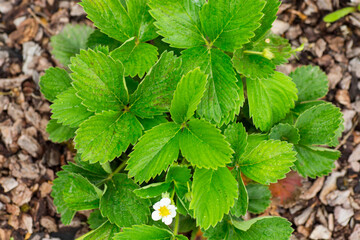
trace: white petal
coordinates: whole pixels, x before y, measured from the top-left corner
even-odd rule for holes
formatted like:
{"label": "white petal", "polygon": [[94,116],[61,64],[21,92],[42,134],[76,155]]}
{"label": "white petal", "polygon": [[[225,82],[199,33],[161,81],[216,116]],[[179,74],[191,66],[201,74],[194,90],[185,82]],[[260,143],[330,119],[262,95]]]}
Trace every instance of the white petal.
{"label": "white petal", "polygon": [[170,213],[170,215],[173,219],[176,215],[176,209],[169,209]]}
{"label": "white petal", "polygon": [[159,210],[161,206],[160,201],[156,203],[153,205],[153,207],[155,210]]}
{"label": "white petal", "polygon": [[170,225],[172,222],[173,218],[171,216],[167,216],[162,218],[162,223],[163,221],[166,225]]}
{"label": "white petal", "polygon": [[167,206],[171,204],[171,200],[168,198],[162,198],[160,202],[160,206]]}
{"label": "white petal", "polygon": [[155,221],[157,221],[161,219],[162,218],[159,211],[154,211],[152,214],[152,219]]}
{"label": "white petal", "polygon": [[166,207],[170,210],[176,210],[177,208],[177,207],[173,205],[170,205]]}

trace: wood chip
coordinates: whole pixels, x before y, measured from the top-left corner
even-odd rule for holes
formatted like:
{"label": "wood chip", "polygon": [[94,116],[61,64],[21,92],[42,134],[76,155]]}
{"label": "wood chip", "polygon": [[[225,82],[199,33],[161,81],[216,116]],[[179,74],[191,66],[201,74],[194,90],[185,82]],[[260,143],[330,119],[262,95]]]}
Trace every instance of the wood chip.
{"label": "wood chip", "polygon": [[316,180],[312,186],[300,196],[301,199],[308,200],[314,198],[319,191],[320,191],[323,186],[325,178],[326,177],[322,177],[317,179]]}

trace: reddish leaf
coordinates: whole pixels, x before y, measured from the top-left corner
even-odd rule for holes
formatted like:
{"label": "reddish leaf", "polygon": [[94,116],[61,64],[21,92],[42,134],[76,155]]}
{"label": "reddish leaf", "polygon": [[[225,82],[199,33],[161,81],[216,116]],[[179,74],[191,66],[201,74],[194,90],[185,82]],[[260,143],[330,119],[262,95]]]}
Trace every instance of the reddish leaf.
{"label": "reddish leaf", "polygon": [[272,184],[270,184],[269,188],[271,191],[274,198],[278,199],[281,205],[284,205],[290,203],[300,192],[300,188],[302,185],[302,177],[299,176],[297,172],[291,171],[291,172],[287,174],[285,179],[280,180],[276,183]]}

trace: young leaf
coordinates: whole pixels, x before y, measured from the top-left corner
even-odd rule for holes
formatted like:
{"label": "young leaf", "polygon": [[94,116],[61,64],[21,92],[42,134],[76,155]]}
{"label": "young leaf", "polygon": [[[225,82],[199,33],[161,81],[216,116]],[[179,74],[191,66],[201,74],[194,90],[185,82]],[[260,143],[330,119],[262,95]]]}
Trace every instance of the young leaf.
{"label": "young leaf", "polygon": [[289,75],[295,83],[298,90],[298,101],[300,102],[307,101],[316,100],[323,97],[327,94],[329,86],[327,75],[317,66],[305,66],[297,68],[294,72]]}
{"label": "young leaf", "polygon": [[239,160],[241,156],[245,151],[245,149],[247,145],[247,135],[246,130],[242,124],[243,123],[234,123],[230,125],[229,125],[225,131],[224,134],[226,138],[226,140],[230,143],[231,147],[234,151],[234,160],[237,161]]}
{"label": "young leaf", "polygon": [[340,157],[340,152],[335,150],[328,149],[320,147],[314,147],[302,145],[295,145],[294,148],[297,153],[297,160],[295,163],[296,170],[304,177],[309,177],[314,178],[323,176],[329,174],[335,166],[334,162]]}
{"label": "young leaf", "polygon": [[147,199],[142,199],[136,196],[133,190],[138,189],[138,185],[136,184],[124,174],[115,174],[106,184],[107,188],[104,194],[100,200],[100,210],[103,216],[105,216],[111,221],[109,222],[116,224],[119,228],[125,227],[129,227],[136,224],[145,224],[147,221],[150,214],[150,201]]}
{"label": "young leaf", "polygon": [[182,69],[186,72],[194,69],[194,67],[198,67],[208,75],[208,81],[204,95],[197,111],[199,115],[209,121],[215,121],[216,123],[220,123],[222,119],[228,117],[235,108],[240,99],[236,75],[233,69],[230,57],[218,49],[211,49],[209,50],[203,47],[197,47],[186,50],[182,52],[182,63],[183,61]]}
{"label": "young leaf", "polygon": [[55,58],[61,62],[65,67],[70,63],[70,58],[74,56],[79,53],[81,49],[86,49],[86,44],[89,37],[94,30],[90,27],[85,25],[75,25],[67,24],[64,28],[60,34],[56,35],[51,38],[51,45],[53,49],[51,53],[55,56]]}
{"label": "young leaf", "polygon": [[124,227],[123,232],[116,234],[116,236],[112,239],[117,240],[146,240],[144,239],[153,240],[172,240],[174,236],[173,233],[168,230],[156,227],[156,226],[141,225],[137,225],[130,228],[125,228]]}
{"label": "young leaf", "polygon": [[326,103],[319,105],[315,106],[307,110],[300,115],[295,124],[295,127],[299,129],[300,139],[300,144],[305,145],[325,145],[329,144],[333,141],[336,136],[336,132],[339,128],[342,123],[342,114],[339,108],[336,107],[330,103]]}
{"label": "young leaf", "polygon": [[96,47],[101,46],[108,46],[110,52],[117,48],[121,46],[121,42],[118,41],[108,36],[100,31],[101,30],[96,29],[89,37],[87,41],[87,48],[95,49]]}
{"label": "young leaf", "polygon": [[171,183],[172,182],[158,182],[156,183],[150,184],[146,186],[139,189],[134,190],[134,192],[138,197],[143,198],[153,198],[159,196],[163,195],[161,194],[167,192],[170,187]]}
{"label": "young leaf", "polygon": [[290,109],[294,107],[297,99],[297,90],[295,85],[289,77],[279,72],[275,72],[273,75],[266,79],[258,80],[260,79],[246,79],[250,114],[256,127],[263,131],[268,131],[276,123],[286,116]]}
{"label": "young leaf", "polygon": [[199,226],[204,229],[207,229],[211,226],[215,226],[222,219],[224,214],[227,214],[234,203],[234,201],[237,196],[237,182],[227,168],[223,167],[216,170],[198,169],[195,170],[192,190],[193,197],[189,208],[194,210],[194,216]]}
{"label": "young leaf", "polygon": [[74,81],[73,85],[77,92],[77,96],[83,100],[83,104],[91,111],[99,113],[108,110],[118,111],[122,110],[124,105],[128,104],[129,98],[124,77],[124,69],[122,63],[114,60],[110,57],[99,51],[90,50],[86,51],[82,50],[79,55],[72,59],[72,63],[69,68],[74,72],[70,75]]}
{"label": "young leaf", "polygon": [[213,169],[224,166],[231,161],[231,156],[233,152],[228,142],[226,142],[225,138],[216,127],[205,121],[197,119],[193,119],[188,122],[186,127],[180,132],[179,137],[180,148],[183,155],[188,161],[200,168]]}
{"label": "young leaf", "polygon": [[96,229],[91,231],[77,239],[75,240],[104,240],[113,239],[113,238],[117,232],[118,233],[122,230],[114,224],[112,224],[108,221],[104,223]]}
{"label": "young leaf", "polygon": [[75,134],[76,128],[71,128],[68,126],[63,125],[59,123],[54,119],[51,119],[48,123],[47,127],[46,128],[46,132],[49,133],[49,139],[54,142],[61,143],[75,137]]}
{"label": "young leaf", "polygon": [[328,23],[332,23],[344,17],[349,14],[357,11],[357,8],[355,7],[347,7],[340,9],[329,14],[325,16],[323,20]]}
{"label": "young leaf", "polygon": [[191,174],[191,170],[185,166],[178,165],[174,165],[169,168],[169,169],[166,176],[166,181],[169,182],[173,181],[179,183],[187,183],[190,179],[192,175]]}
{"label": "young leaf", "polygon": [[120,112],[108,111],[91,117],[80,125],[80,128],[76,131],[77,135],[75,138],[76,148],[81,154],[83,161],[89,161],[92,163],[98,162],[103,163],[110,161],[119,156],[127,149],[130,144],[135,144],[138,139],[142,134],[142,126],[135,116],[127,112]]}
{"label": "young leaf", "polygon": [[156,176],[166,169],[169,165],[177,159],[179,154],[179,142],[178,133],[180,130],[180,126],[174,123],[164,123],[155,127],[148,131],[144,135],[135,146],[134,151],[130,155],[130,159],[128,160],[126,169],[129,171],[129,176],[134,178],[136,182],[140,182],[149,181],[151,178]]}
{"label": "young leaf", "polygon": [[238,187],[238,198],[235,200],[235,204],[232,206],[231,210],[231,214],[237,217],[244,216],[245,216],[246,213],[248,209],[249,203],[249,196],[247,190],[241,176],[239,169],[237,175]]}
{"label": "young leaf", "polygon": [[287,124],[280,123],[272,128],[269,134],[269,138],[272,139],[277,140],[286,141],[290,143],[296,144],[299,142],[300,138],[299,132],[298,129],[291,125]]}
{"label": "young leaf", "polygon": [[260,25],[260,20],[263,16],[261,11],[264,7],[265,3],[264,1],[252,1],[230,0],[209,0],[202,8],[200,12],[200,17],[203,29],[207,37],[211,40],[211,44],[225,51],[233,52],[233,51],[242,47],[245,43],[249,42],[250,38],[254,37],[254,32]]}
{"label": "young leaf", "polygon": [[51,106],[52,112],[52,118],[57,120],[57,122],[62,124],[67,125],[72,128],[77,128],[83,122],[90,117],[94,115],[94,113],[88,111],[86,107],[81,104],[81,99],[76,96],[76,91],[72,86],[65,91],[57,96],[57,98]]}
{"label": "young leaf", "polygon": [[263,141],[248,154],[247,155],[243,155],[239,163],[242,173],[251,179],[258,182],[266,185],[274,182],[285,177],[285,174],[289,172],[294,163],[293,163],[296,159],[296,153],[292,149],[292,144],[284,142],[271,140],[266,140],[268,141]]}
{"label": "young leaf", "polygon": [[39,84],[41,92],[43,93],[46,99],[52,102],[55,100],[57,95],[58,95],[67,89],[71,87],[71,81],[72,81],[67,72],[63,69],[57,67],[55,68],[51,67],[45,71],[45,74],[40,78],[40,82]]}
{"label": "young leaf", "polygon": [[135,92],[131,96],[130,100],[131,106],[131,111],[141,118],[151,118],[156,115],[160,115],[169,110],[172,97],[177,85],[181,78],[180,70],[181,60],[174,55],[173,52],[164,52],[156,64],[151,69],[144,79],[140,84]]}
{"label": "young leaf", "polygon": [[207,80],[207,76],[203,73],[197,68],[183,76],[179,83],[177,87],[172,101],[170,110],[171,116],[174,121],[179,124],[185,123],[187,121],[193,116],[196,109],[202,98],[204,93]]}
{"label": "young leaf", "polygon": [[189,48],[203,45],[206,39],[203,35],[201,29],[201,25],[199,17],[199,12],[201,7],[205,1],[203,0],[151,0],[149,4],[151,9],[150,14],[156,19],[155,26],[160,29],[158,33],[164,37],[163,41],[170,44],[171,47],[178,48]]}
{"label": "young leaf", "polygon": [[248,184],[246,187],[248,193],[249,201],[248,211],[252,213],[257,214],[264,212],[271,202],[271,193],[268,187],[268,186],[263,185],[259,184]]}
{"label": "young leaf", "polygon": [[145,73],[149,71],[152,66],[154,65],[158,58],[157,59],[158,52],[156,47],[150,44],[146,43],[138,43],[135,38],[131,38],[118,48],[111,52],[111,57],[123,63],[125,70],[126,75],[129,75],[134,78],[137,74],[141,79]]}

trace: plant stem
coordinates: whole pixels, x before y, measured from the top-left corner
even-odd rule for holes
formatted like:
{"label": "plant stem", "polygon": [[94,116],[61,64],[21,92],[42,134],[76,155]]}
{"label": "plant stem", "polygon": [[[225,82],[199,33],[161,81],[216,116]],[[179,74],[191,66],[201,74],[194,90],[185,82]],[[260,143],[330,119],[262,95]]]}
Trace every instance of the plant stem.
{"label": "plant stem", "polygon": [[246,50],[242,53],[249,54],[258,55],[262,56],[263,54],[263,52],[254,51],[248,50]]}
{"label": "plant stem", "polygon": [[128,160],[124,160],[115,170],[116,171],[111,172],[108,177],[97,184],[95,185],[98,187],[102,185],[104,183],[112,179],[113,176],[118,173],[125,168],[127,161]]}
{"label": "plant stem", "polygon": [[179,224],[179,213],[177,213],[175,219],[174,228],[174,232],[173,230],[174,235],[177,235],[178,234]]}

